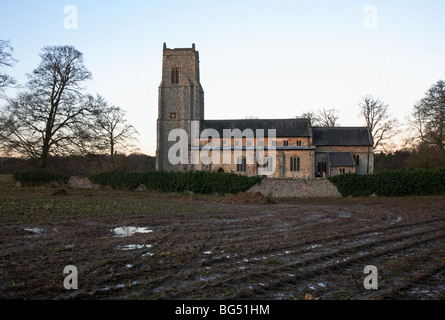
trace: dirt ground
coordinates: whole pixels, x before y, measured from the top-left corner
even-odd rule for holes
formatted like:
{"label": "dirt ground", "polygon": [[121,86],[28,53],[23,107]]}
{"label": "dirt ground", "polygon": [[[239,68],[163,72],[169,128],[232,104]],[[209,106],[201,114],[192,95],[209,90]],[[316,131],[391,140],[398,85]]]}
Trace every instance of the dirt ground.
{"label": "dirt ground", "polygon": [[[227,199],[216,196],[176,194],[158,194],[146,192],[57,190],[30,188],[1,187],[0,195],[0,299],[304,299],[310,296],[315,299],[445,299],[445,197],[306,199],[263,201],[257,194],[254,201],[246,201],[246,195]],[[64,289],[64,268],[68,265],[76,266],[78,274],[78,290]],[[364,267],[374,265],[378,271],[378,289],[365,290],[363,283],[365,276]]]}

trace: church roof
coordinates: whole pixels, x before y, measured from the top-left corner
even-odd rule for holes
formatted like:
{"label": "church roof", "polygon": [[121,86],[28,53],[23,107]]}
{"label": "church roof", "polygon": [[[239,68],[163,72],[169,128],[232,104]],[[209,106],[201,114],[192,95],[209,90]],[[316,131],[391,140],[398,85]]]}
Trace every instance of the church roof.
{"label": "church roof", "polygon": [[313,139],[313,144],[319,146],[372,146],[373,144],[371,135],[367,127],[312,127]]}
{"label": "church roof", "polygon": [[308,119],[298,119],[257,119],[235,120],[201,120],[201,130],[213,128],[223,137],[223,130],[227,129],[231,130],[238,129],[242,130],[249,129],[253,130],[254,135],[256,136],[256,129],[264,129],[264,136],[268,137],[268,129],[276,129],[276,137],[311,137],[311,132]]}
{"label": "church roof", "polygon": [[349,167],[354,166],[353,158],[352,157],[351,153],[345,152],[332,152],[334,153],[329,153],[329,155],[330,165],[334,167]]}

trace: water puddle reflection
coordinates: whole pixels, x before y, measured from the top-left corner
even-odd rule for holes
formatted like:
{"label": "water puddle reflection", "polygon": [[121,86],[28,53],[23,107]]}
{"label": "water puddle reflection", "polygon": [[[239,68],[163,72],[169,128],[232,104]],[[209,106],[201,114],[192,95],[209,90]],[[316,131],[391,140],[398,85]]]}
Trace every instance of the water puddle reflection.
{"label": "water puddle reflection", "polygon": [[136,233],[149,233],[154,231],[144,227],[125,226],[123,227],[119,227],[112,230],[115,234],[116,237],[125,237],[132,236]]}
{"label": "water puddle reflection", "polygon": [[118,248],[119,250],[123,250],[125,251],[129,250],[133,250],[145,248],[151,248],[151,246],[150,244],[146,245],[130,244],[131,245],[119,246]]}

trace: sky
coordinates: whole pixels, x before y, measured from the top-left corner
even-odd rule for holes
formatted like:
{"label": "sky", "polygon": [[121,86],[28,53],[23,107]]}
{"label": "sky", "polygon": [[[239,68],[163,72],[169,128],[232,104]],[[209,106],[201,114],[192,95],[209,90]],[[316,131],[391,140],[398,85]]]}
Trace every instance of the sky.
{"label": "sky", "polygon": [[39,51],[47,45],[71,45],[83,53],[85,65],[93,73],[93,79],[86,84],[89,93],[102,95],[109,103],[119,106],[127,112],[127,120],[140,131],[139,144],[141,152],[154,156],[156,151],[156,125],[158,105],[158,87],[161,81],[162,51],[164,41],[169,48],[191,47],[194,42],[200,55],[200,78],[205,94],[205,119],[290,118],[323,108],[339,110],[339,123],[343,126],[363,126],[365,121],[359,115],[359,103],[366,94],[381,99],[390,106],[390,111],[401,123],[410,114],[414,105],[435,82],[445,79],[445,1],[438,0],[394,1],[361,0],[341,1],[260,1],[212,1],[190,1],[44,0],[0,0],[0,40],[10,40],[18,63],[9,73],[24,85],[27,73],[31,73],[40,63]]}

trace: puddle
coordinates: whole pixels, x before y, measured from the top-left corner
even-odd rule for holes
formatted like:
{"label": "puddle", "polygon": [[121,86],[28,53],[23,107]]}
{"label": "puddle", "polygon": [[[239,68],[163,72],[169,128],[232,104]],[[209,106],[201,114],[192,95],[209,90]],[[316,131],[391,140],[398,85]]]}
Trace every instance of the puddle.
{"label": "puddle", "polygon": [[136,233],[149,233],[154,231],[147,228],[143,227],[144,228],[138,227],[129,226],[125,226],[123,227],[119,227],[112,230],[115,234],[116,237],[126,237],[134,235]]}
{"label": "puddle", "polygon": [[129,245],[123,246],[119,246],[118,249],[121,250],[127,251],[128,250],[132,250],[146,248],[151,248],[151,245],[141,245],[135,244],[131,244]]}
{"label": "puddle", "polygon": [[312,283],[308,284],[308,288],[311,290],[315,290],[313,291],[317,290],[317,287],[316,286],[323,288],[326,288],[326,285],[324,283],[320,282],[319,281],[316,285]]}
{"label": "puddle", "polygon": [[345,212],[343,212],[337,215],[339,216],[336,217],[341,218],[350,218],[350,214]]}
{"label": "puddle", "polygon": [[26,228],[23,230],[37,234],[44,233],[46,230],[42,228]]}
{"label": "puddle", "polygon": [[148,252],[144,254],[143,253],[142,257],[151,256],[155,255],[154,254],[150,252]]}

